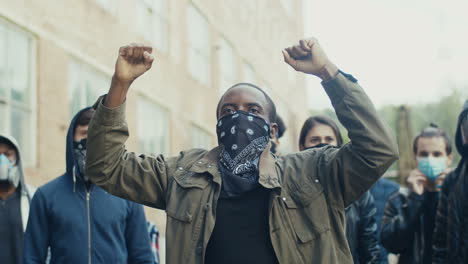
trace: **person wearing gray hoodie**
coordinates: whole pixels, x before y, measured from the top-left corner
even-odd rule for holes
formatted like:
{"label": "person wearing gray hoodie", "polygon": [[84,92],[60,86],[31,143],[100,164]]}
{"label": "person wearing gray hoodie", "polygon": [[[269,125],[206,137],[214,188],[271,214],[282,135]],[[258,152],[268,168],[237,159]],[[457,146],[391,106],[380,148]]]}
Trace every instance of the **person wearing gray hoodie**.
{"label": "person wearing gray hoodie", "polygon": [[30,202],[34,193],[34,189],[25,184],[24,174],[22,164],[20,149],[15,139],[12,137],[0,134],[0,259],[2,264],[16,264],[21,263],[23,251],[23,238],[28,218],[29,212]]}

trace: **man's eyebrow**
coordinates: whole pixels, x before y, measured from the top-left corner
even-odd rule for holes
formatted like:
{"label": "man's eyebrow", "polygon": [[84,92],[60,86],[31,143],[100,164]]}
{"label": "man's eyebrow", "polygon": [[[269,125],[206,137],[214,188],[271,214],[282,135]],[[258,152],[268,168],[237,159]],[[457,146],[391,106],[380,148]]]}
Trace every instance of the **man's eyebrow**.
{"label": "man's eyebrow", "polygon": [[225,103],[221,105],[220,109],[221,109],[228,106],[236,107],[237,105],[238,104],[230,103]]}
{"label": "man's eyebrow", "polygon": [[254,102],[250,103],[246,103],[246,105],[252,107],[250,106],[255,106],[259,107],[263,109],[263,106],[261,104]]}

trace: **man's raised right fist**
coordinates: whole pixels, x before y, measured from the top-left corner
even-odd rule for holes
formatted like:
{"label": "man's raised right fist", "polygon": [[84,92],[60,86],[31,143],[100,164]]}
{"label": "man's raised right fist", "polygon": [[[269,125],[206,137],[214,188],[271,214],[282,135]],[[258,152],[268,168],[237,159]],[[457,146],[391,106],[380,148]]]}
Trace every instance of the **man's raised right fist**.
{"label": "man's raised right fist", "polygon": [[139,44],[132,44],[124,46],[119,49],[119,55],[115,67],[115,71],[114,76],[119,82],[124,83],[131,83],[137,78],[144,73],[150,69],[154,60],[154,56],[152,54],[152,47]]}

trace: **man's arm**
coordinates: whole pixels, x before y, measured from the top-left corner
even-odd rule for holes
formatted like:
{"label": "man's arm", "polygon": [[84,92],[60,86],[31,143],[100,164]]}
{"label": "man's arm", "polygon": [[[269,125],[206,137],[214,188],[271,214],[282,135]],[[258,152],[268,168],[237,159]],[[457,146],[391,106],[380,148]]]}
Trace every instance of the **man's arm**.
{"label": "man's arm", "polygon": [[375,206],[373,197],[368,190],[363,196],[363,198],[359,200],[360,204],[360,224],[358,238],[358,245],[359,251],[360,263],[379,263],[380,253],[380,249],[378,241],[377,232],[377,225],[375,216],[377,210]]}
{"label": "man's arm", "polygon": [[128,263],[137,264],[154,264],[154,257],[151,250],[151,246],[148,232],[147,227],[146,219],[144,213],[143,206],[131,202],[132,209],[127,219],[127,223],[125,233],[126,242],[128,253]]}
{"label": "man's arm", "polygon": [[151,48],[139,45],[131,45],[120,48],[114,74],[109,92],[104,99],[99,99],[95,106],[96,112],[89,126],[87,142],[86,172],[91,181],[114,195],[140,203],[161,209],[165,209],[165,194],[170,171],[167,160],[160,156],[139,155],[125,150],[125,143],[129,135],[128,127],[125,116],[125,102],[127,93],[133,81],[145,72],[150,69],[154,58],[151,54]]}
{"label": "man's arm", "polygon": [[41,264],[45,263],[48,254],[49,238],[49,225],[45,198],[40,189],[35,194],[31,202],[30,210],[26,232],[24,237],[24,241],[23,264]]}
{"label": "man's arm", "polygon": [[316,39],[300,40],[300,44],[289,48],[283,52],[285,61],[296,70],[317,76],[323,80],[322,84],[330,98],[339,120],[346,127],[351,142],[347,144],[338,150],[330,150],[325,152],[322,158],[318,160],[321,180],[331,200],[341,207],[346,207],[369,189],[398,157],[398,150],[395,138],[385,124],[378,116],[375,108],[368,97],[352,76],[339,72],[337,67],[330,61]]}
{"label": "man's arm", "polygon": [[423,203],[423,196],[415,193],[411,192],[407,199],[402,199],[402,194],[396,193],[390,197],[387,203],[382,221],[381,240],[382,244],[388,251],[396,254],[401,253],[407,248],[413,240],[416,225],[419,220],[420,213]]}

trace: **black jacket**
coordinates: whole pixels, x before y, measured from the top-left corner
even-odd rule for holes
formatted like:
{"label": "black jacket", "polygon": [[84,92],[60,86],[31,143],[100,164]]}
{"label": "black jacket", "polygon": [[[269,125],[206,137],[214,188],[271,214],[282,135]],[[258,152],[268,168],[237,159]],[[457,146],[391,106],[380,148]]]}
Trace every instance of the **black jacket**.
{"label": "black jacket", "polygon": [[399,193],[394,193],[387,202],[384,215],[382,222],[381,239],[382,245],[390,252],[396,254],[400,254],[399,264],[412,264],[429,263],[432,255],[431,248],[432,233],[437,203],[437,199],[438,193],[425,192],[423,195],[419,195],[406,189],[402,189]]}
{"label": "black jacket", "polygon": [[346,234],[348,242],[353,258],[355,264],[379,263],[380,248],[379,247],[377,233],[377,225],[375,217],[376,209],[373,198],[369,191],[368,191],[361,196],[361,197],[346,208]]}
{"label": "black jacket", "polygon": [[460,124],[462,120],[468,113],[468,99],[459,117],[458,128],[456,134],[456,144],[458,152],[462,155],[462,159],[456,169],[446,177],[443,185],[439,204],[437,212],[436,223],[433,242],[433,263],[468,263],[468,146],[463,146],[461,137]]}

